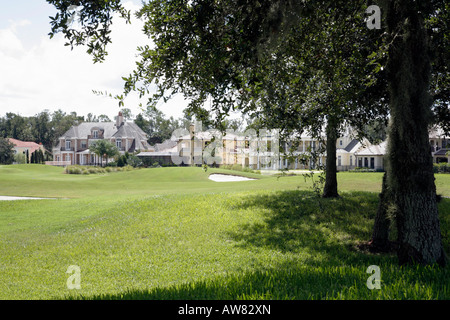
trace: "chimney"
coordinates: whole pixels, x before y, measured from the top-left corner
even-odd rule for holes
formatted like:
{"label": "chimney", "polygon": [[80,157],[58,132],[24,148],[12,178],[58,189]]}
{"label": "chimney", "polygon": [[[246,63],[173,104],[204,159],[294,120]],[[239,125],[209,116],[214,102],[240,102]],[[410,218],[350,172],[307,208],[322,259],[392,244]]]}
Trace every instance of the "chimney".
{"label": "chimney", "polygon": [[119,128],[124,122],[124,120],[122,112],[119,111],[118,115],[116,119],[116,127]]}

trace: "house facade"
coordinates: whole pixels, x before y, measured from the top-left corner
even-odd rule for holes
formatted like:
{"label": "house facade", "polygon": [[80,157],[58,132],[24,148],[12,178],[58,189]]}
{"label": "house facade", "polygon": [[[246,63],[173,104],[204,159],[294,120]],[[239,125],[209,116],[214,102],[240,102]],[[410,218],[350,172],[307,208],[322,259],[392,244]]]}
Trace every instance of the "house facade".
{"label": "house facade", "polygon": [[28,155],[28,162],[32,161],[31,160],[32,153],[40,149],[44,154],[46,151],[42,143],[39,143],[27,141],[23,141],[16,139],[11,138],[7,138],[14,146],[14,154],[21,154]]}
{"label": "house facade", "polygon": [[430,141],[430,148],[434,163],[440,163],[445,162],[450,163],[450,137],[445,135],[444,131],[440,127],[431,128],[429,137]]}
{"label": "house facade", "polygon": [[119,112],[115,122],[84,122],[77,126],[73,126],[63,135],[59,138],[59,142],[53,150],[53,155],[54,161],[47,164],[54,165],[102,165],[103,159],[90,151],[90,146],[95,142],[102,139],[107,140],[114,144],[122,155],[126,152],[132,153],[136,151],[148,149],[147,136],[145,132],[134,123],[124,121],[123,115]]}
{"label": "house facade", "polygon": [[[152,154],[156,157],[165,157],[167,164],[171,158],[171,164],[179,165],[206,164],[213,164],[230,165],[237,164],[254,169],[313,169],[319,164],[325,164],[326,158],[326,153],[318,150],[324,149],[318,139],[306,134],[296,137],[295,150],[292,150],[292,141],[279,142],[276,131],[267,131],[265,135],[255,138],[255,136],[230,132],[224,135],[214,130],[203,131],[199,128],[192,125],[189,132],[182,131],[182,134],[171,136],[175,143],[169,148]],[[383,171],[385,167],[384,158],[387,152],[387,141],[376,144],[372,144],[366,139],[359,141],[352,133],[351,129],[347,129],[336,141],[336,163],[338,171],[346,171],[358,168],[365,168],[377,171]],[[450,162],[450,142],[440,129],[430,131],[430,143],[433,162]],[[280,145],[286,150],[290,150],[290,156],[285,155],[281,150]],[[307,156],[316,151],[316,159]],[[145,155],[152,157],[151,151]],[[307,161],[299,161],[300,157]]]}

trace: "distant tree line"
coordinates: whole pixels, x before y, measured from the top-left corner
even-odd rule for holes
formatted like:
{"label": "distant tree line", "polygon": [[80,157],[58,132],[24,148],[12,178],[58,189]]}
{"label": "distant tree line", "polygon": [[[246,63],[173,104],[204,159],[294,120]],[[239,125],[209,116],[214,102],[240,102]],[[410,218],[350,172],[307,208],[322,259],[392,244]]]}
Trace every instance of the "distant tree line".
{"label": "distant tree line", "polygon": [[12,138],[24,141],[29,141],[38,143],[42,143],[46,150],[51,151],[52,147],[57,144],[59,137],[65,133],[70,127],[85,121],[84,116],[79,116],[75,111],[68,114],[61,110],[50,113],[47,109],[35,115],[27,117],[10,112],[6,113],[5,117],[0,117],[0,137],[5,138]]}
{"label": "distant tree line", "polygon": [[[24,116],[9,111],[5,116],[0,117],[0,138],[12,138],[24,141],[29,141],[38,143],[42,143],[46,150],[51,151],[53,147],[57,145],[59,138],[74,125],[78,125],[83,122],[109,122],[114,120],[103,114],[97,116],[89,112],[86,116],[80,115],[75,112],[67,113],[61,110],[53,111],[45,110],[33,116]],[[185,110],[182,117],[177,119],[173,117],[166,117],[163,112],[153,107],[149,107],[134,117],[128,108],[123,108],[122,111],[125,119],[129,121],[133,120],[149,137],[148,142],[151,145],[162,142],[170,138],[174,130],[180,128],[189,129],[189,125],[195,118],[203,122],[204,129],[210,128],[213,123],[207,110],[194,115]],[[243,123],[239,120],[227,120],[226,124],[237,130]]]}

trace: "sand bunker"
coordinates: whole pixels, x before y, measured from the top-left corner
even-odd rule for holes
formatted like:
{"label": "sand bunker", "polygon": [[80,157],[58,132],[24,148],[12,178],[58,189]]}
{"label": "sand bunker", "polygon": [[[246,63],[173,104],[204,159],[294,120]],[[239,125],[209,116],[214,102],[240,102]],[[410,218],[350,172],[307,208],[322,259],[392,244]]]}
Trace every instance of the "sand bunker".
{"label": "sand bunker", "polygon": [[26,197],[8,196],[0,196],[0,201],[7,201],[24,200],[40,200],[53,199],[57,199],[55,198],[46,198],[30,197]]}
{"label": "sand bunker", "polygon": [[256,179],[239,176],[223,174],[211,174],[209,177],[210,180],[217,182],[228,182],[245,181],[256,180]]}

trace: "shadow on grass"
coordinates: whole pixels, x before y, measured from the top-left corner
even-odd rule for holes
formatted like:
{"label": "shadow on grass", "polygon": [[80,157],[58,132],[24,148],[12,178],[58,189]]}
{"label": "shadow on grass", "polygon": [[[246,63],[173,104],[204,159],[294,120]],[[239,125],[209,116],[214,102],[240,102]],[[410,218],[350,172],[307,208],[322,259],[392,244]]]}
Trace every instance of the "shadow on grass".
{"label": "shadow on grass", "polygon": [[[158,300],[183,300],[290,299],[436,299],[448,299],[450,295],[450,288],[448,284],[442,285],[442,279],[450,279],[450,268],[440,269],[417,269],[413,267],[406,269],[398,268],[396,257],[392,255],[374,255],[361,252],[356,249],[356,243],[369,239],[378,201],[377,194],[361,192],[345,193],[338,199],[322,199],[307,191],[284,191],[269,193],[261,193],[249,196],[232,205],[231,210],[250,210],[260,212],[261,218],[259,222],[244,224],[234,231],[226,234],[226,238],[234,241],[236,245],[252,251],[260,247],[282,253],[284,258],[267,267],[247,268],[245,272],[233,273],[190,282],[142,290],[130,290],[115,294],[81,297],[89,299]],[[366,285],[369,276],[366,272],[368,265],[380,265],[383,271],[383,290],[369,290]]]}
{"label": "shadow on grass", "polygon": [[238,246],[249,247],[253,246],[269,248],[283,252],[296,254],[304,251],[321,255],[326,261],[315,259],[321,264],[325,262],[339,265],[352,262],[356,259],[360,259],[360,254],[355,252],[356,243],[370,238],[378,201],[377,194],[360,192],[348,193],[337,199],[325,199],[317,197],[314,193],[306,191],[285,191],[272,194],[261,194],[249,197],[235,206],[235,209],[249,209],[261,211],[264,217],[263,222],[243,225],[237,230],[227,236],[237,242]]}

